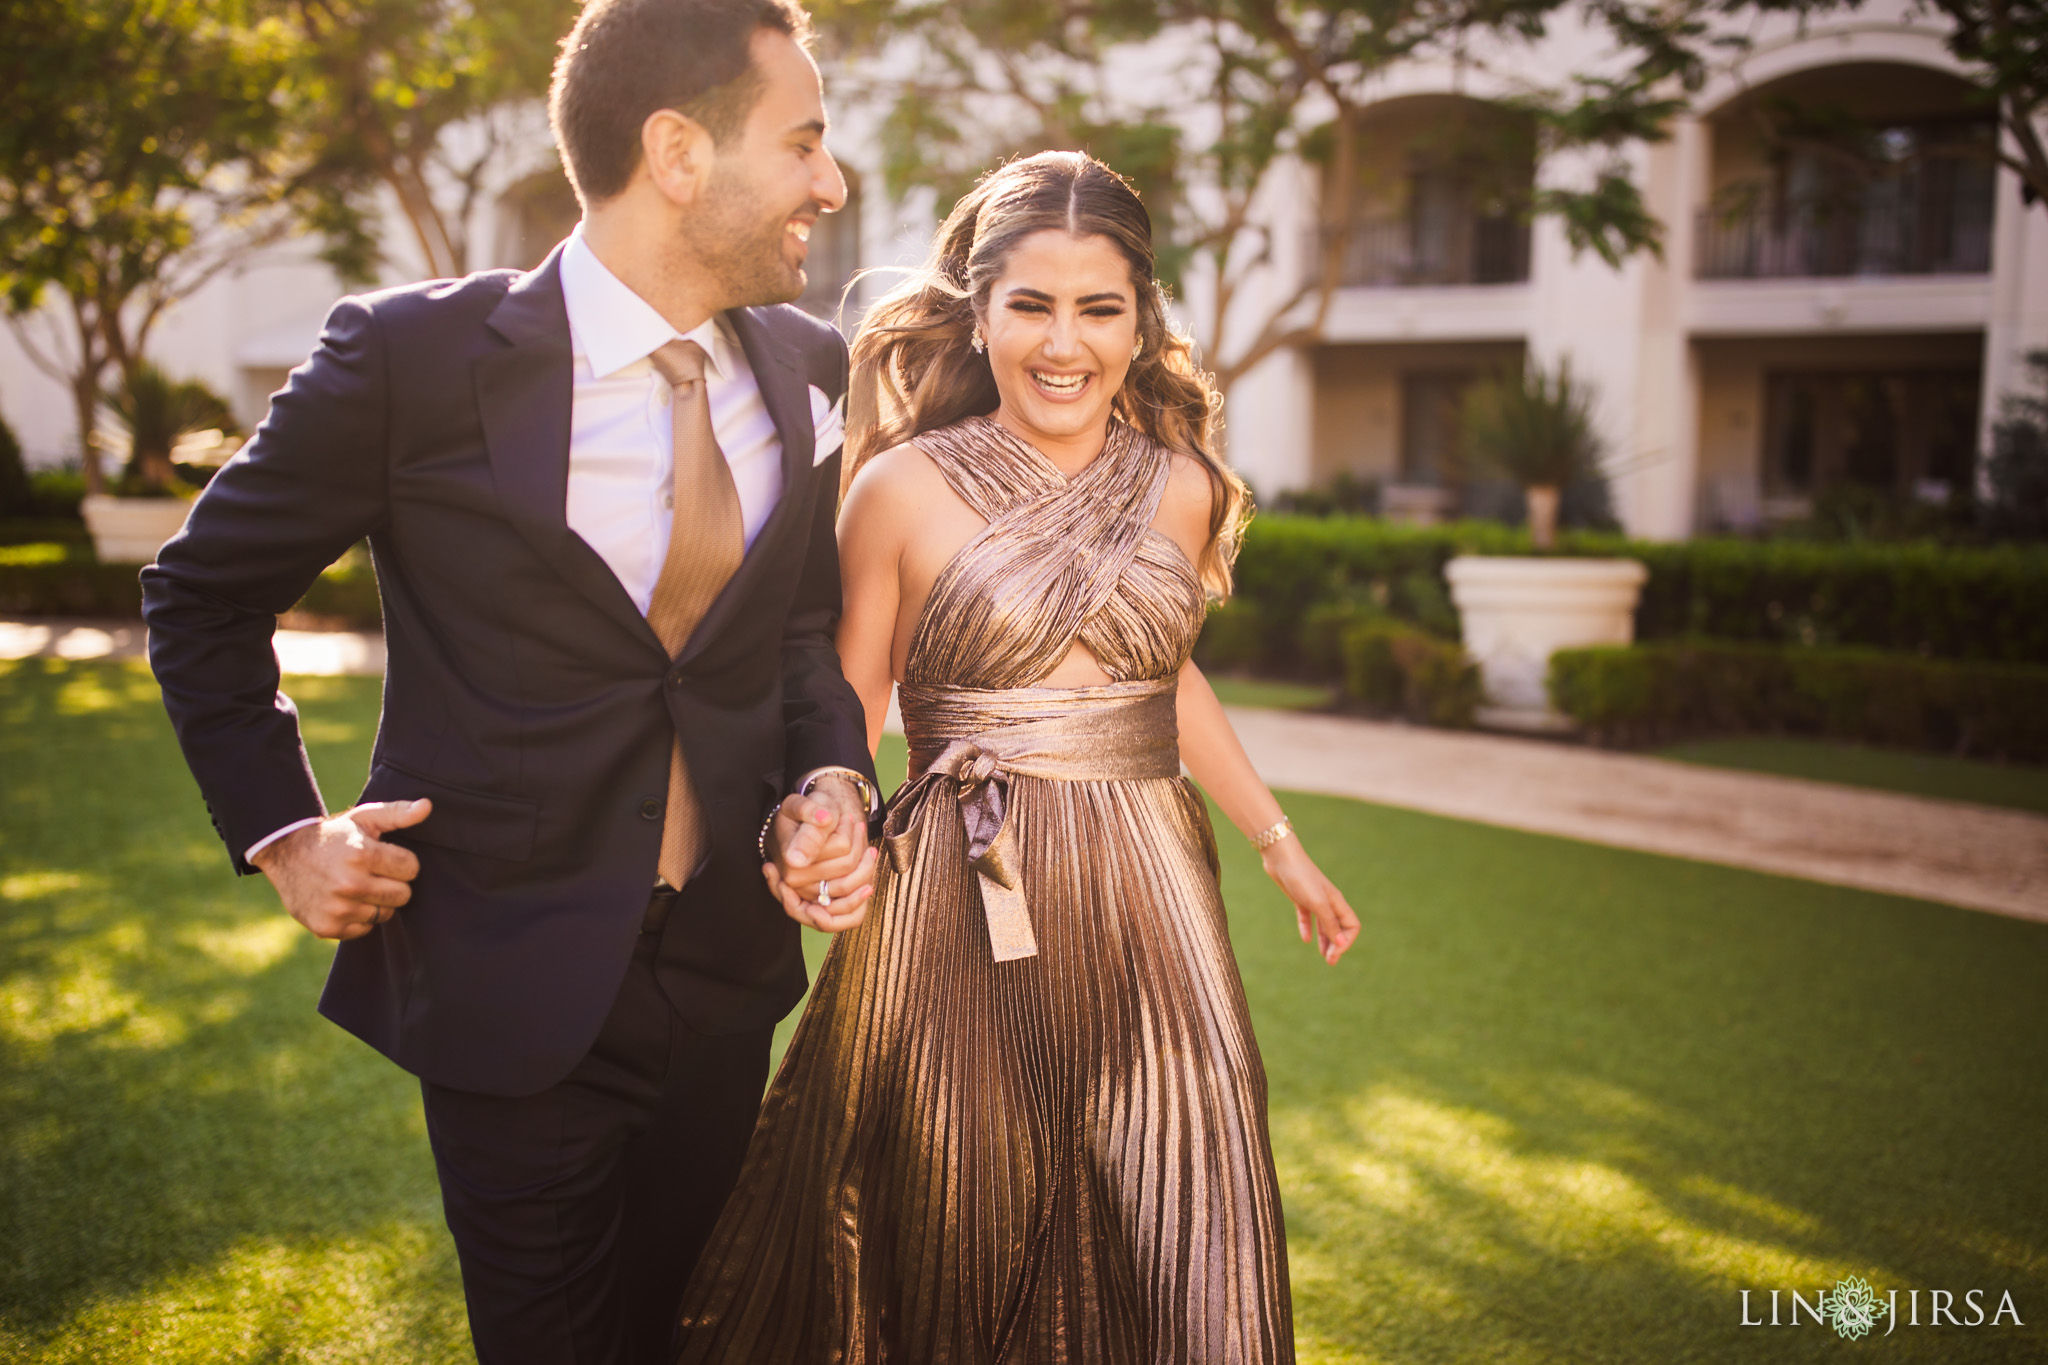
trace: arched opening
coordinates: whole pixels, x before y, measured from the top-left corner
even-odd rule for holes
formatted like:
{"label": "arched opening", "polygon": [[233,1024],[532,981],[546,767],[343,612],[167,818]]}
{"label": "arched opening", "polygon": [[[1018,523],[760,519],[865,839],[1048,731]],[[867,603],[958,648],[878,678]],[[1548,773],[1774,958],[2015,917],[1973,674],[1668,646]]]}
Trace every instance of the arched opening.
{"label": "arched opening", "polygon": [[1696,273],[1704,279],[1878,276],[1987,272],[1990,267],[1997,122],[1965,82],[1941,71],[1898,63],[1849,63],[1794,73],[1747,92],[1722,107],[1709,121],[1713,145],[1710,205],[1700,214]]}
{"label": "arched opening", "polygon": [[[1350,287],[1510,284],[1528,280],[1529,208],[1534,186],[1535,138],[1533,123],[1525,114],[1461,95],[1427,95],[1390,100],[1367,111],[1361,121],[1351,167],[1325,169],[1325,204],[1351,200],[1339,226],[1323,227],[1341,237],[1339,284]],[[1311,269],[1320,269],[1321,254],[1311,252]],[[1349,174],[1348,186],[1335,181],[1338,174]]]}

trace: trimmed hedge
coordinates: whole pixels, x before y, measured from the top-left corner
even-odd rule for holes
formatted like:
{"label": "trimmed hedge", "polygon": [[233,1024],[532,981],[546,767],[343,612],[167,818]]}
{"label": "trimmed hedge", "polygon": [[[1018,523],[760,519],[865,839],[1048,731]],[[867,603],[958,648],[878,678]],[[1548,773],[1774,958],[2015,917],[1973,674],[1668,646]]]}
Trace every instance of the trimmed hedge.
{"label": "trimmed hedge", "polygon": [[[1425,621],[1414,600],[1416,584],[1427,582],[1447,609],[1442,576],[1443,563],[1462,552],[1529,553],[1527,534],[1495,523],[1470,522],[1444,527],[1423,528],[1359,517],[1306,517],[1262,513],[1250,523],[1236,564],[1234,605],[1240,603],[1258,622],[1256,658],[1240,658],[1240,664],[1289,673],[1305,668],[1300,635],[1309,610],[1324,603],[1367,602],[1408,623],[1456,636],[1455,613]],[[1233,644],[1241,655],[1251,630],[1240,628]],[[1584,537],[1567,537],[1565,543],[1577,545]]]}
{"label": "trimmed hedge", "polygon": [[0,615],[46,615],[132,618],[140,616],[141,596],[137,565],[100,564],[86,542],[44,542],[0,547]]}
{"label": "trimmed hedge", "polygon": [[357,545],[321,574],[293,610],[295,614],[301,614],[351,629],[378,630],[382,628],[381,605],[374,569],[365,548]]}
{"label": "trimmed hedge", "polygon": [[1651,570],[1637,614],[1638,639],[1649,640],[1703,636],[1731,640],[1892,650],[1946,659],[2048,663],[2048,548],[2014,545],[1964,549],[1927,544],[1828,544],[1705,539],[1677,544],[1636,545],[1629,550]]}
{"label": "trimmed hedge", "polygon": [[1776,647],[1704,640],[1559,651],[1551,660],[1548,684],[1553,703],[1602,743],[1635,745],[1697,735],[1780,732],[2030,762],[2048,762],[2048,667],[1947,661],[1861,649]]}
{"label": "trimmed hedge", "polygon": [[[2048,546],[1953,548],[1922,544],[1830,544],[1703,539],[1677,543],[1636,542],[1603,533],[1561,534],[1557,554],[1636,557],[1650,569],[1635,621],[1639,641],[1705,637],[1770,643],[1864,647],[1948,658],[2048,664]],[[1441,578],[1444,563],[1460,553],[1534,554],[1525,531],[1493,523],[1467,522],[1424,528],[1357,517],[1316,518],[1262,513],[1249,526],[1237,566],[1238,598],[1255,621],[1232,624],[1235,666],[1294,673],[1309,667],[1300,639],[1305,617],[1316,605],[1364,600],[1422,628],[1455,635]]]}
{"label": "trimmed hedge", "polygon": [[[141,601],[138,565],[99,563],[88,540],[0,545],[0,615],[139,618]],[[381,617],[374,574],[366,555],[356,548],[324,573],[293,610],[336,625],[361,629],[380,629]]]}
{"label": "trimmed hedge", "polygon": [[57,517],[0,517],[0,547],[50,543],[71,543],[88,542],[91,536],[82,521]]}
{"label": "trimmed hedge", "polygon": [[1472,725],[1482,692],[1479,670],[1460,646],[1398,622],[1383,619],[1354,624],[1341,635],[1345,694],[1376,713],[1401,715],[1416,723],[1464,729]]}

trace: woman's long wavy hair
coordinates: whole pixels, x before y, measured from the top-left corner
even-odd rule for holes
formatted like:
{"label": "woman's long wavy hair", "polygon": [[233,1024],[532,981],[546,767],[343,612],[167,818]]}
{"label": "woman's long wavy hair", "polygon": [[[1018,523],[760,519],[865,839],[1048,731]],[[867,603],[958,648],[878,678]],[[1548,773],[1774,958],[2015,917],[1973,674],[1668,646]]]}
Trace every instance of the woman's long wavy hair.
{"label": "woman's long wavy hair", "polygon": [[1079,152],[1046,152],[1009,162],[984,175],[939,227],[928,261],[869,310],[852,345],[845,482],[873,455],[964,418],[994,412],[1000,400],[987,358],[968,343],[1011,250],[1029,235],[1051,229],[1108,239],[1127,260],[1136,297],[1141,350],[1113,403],[1114,414],[1160,444],[1200,459],[1214,488],[1209,541],[1196,567],[1208,593],[1225,597],[1249,502],[1247,487],[1215,451],[1215,432],[1220,398],[1207,375],[1195,365],[1192,340],[1170,328],[1156,277],[1150,215],[1131,186],[1102,162]]}

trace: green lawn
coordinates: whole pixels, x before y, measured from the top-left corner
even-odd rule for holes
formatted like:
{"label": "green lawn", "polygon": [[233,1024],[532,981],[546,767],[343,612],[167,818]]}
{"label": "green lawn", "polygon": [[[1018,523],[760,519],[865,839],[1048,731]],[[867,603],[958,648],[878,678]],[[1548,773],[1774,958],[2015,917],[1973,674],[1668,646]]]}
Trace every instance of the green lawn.
{"label": "green lawn", "polygon": [[1700,740],[1664,748],[1657,755],[1691,763],[1837,783],[1920,796],[1985,804],[2048,814],[2048,767],[1998,763],[1913,751],[1798,738],[1758,736]]}
{"label": "green lawn", "polygon": [[[1291,916],[1239,839],[1224,838],[1226,895],[1272,1085],[1272,1122],[1289,1219],[1299,1336],[1304,1362],[1834,1361],[1859,1350],[1888,1361],[2005,1361],[2048,1349],[2048,926],[1491,829],[1332,799],[1289,796],[1297,827],[1361,909],[1367,933],[1350,961],[1326,970],[1293,938]],[[466,1361],[459,1288],[410,1080],[312,1013],[329,951],[280,917],[262,884],[231,878],[140,669],[36,662],[0,667],[0,1361]],[[2010,1291],[2026,1327],[1903,1327],[1882,1342],[1843,1343],[1827,1328],[1740,1328],[1738,1289],[1818,1291],[1851,1273],[1883,1288]],[[375,716],[375,680],[295,681],[330,799],[344,801],[362,776]]]}
{"label": "green lawn", "polygon": [[1208,680],[1223,705],[1286,710],[1315,710],[1328,708],[1334,700],[1334,689],[1326,686],[1288,681],[1226,675],[1209,675]]}

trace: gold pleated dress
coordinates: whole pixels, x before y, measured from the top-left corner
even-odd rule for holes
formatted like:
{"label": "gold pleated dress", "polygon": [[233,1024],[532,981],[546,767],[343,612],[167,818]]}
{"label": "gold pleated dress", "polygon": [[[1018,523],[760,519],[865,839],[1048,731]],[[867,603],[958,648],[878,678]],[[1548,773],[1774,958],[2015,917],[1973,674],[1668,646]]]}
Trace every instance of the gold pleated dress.
{"label": "gold pleated dress", "polygon": [[[1173,703],[1204,609],[1198,576],[1176,544],[1150,527],[1170,469],[1168,452],[1118,422],[1103,452],[1073,480],[989,418],[974,418],[916,439],[961,497],[990,523],[942,571],[918,622],[900,695],[913,775],[890,803],[886,854],[864,925],[837,938],[766,1102],[740,1180],[686,1293],[681,1313],[680,1361],[774,1365],[1093,1365],[1293,1361],[1285,1234],[1266,1125],[1266,1084],[1219,898],[1213,837],[1199,792],[1181,775]],[[1080,640],[1115,683],[1075,689],[1036,687]]]}

